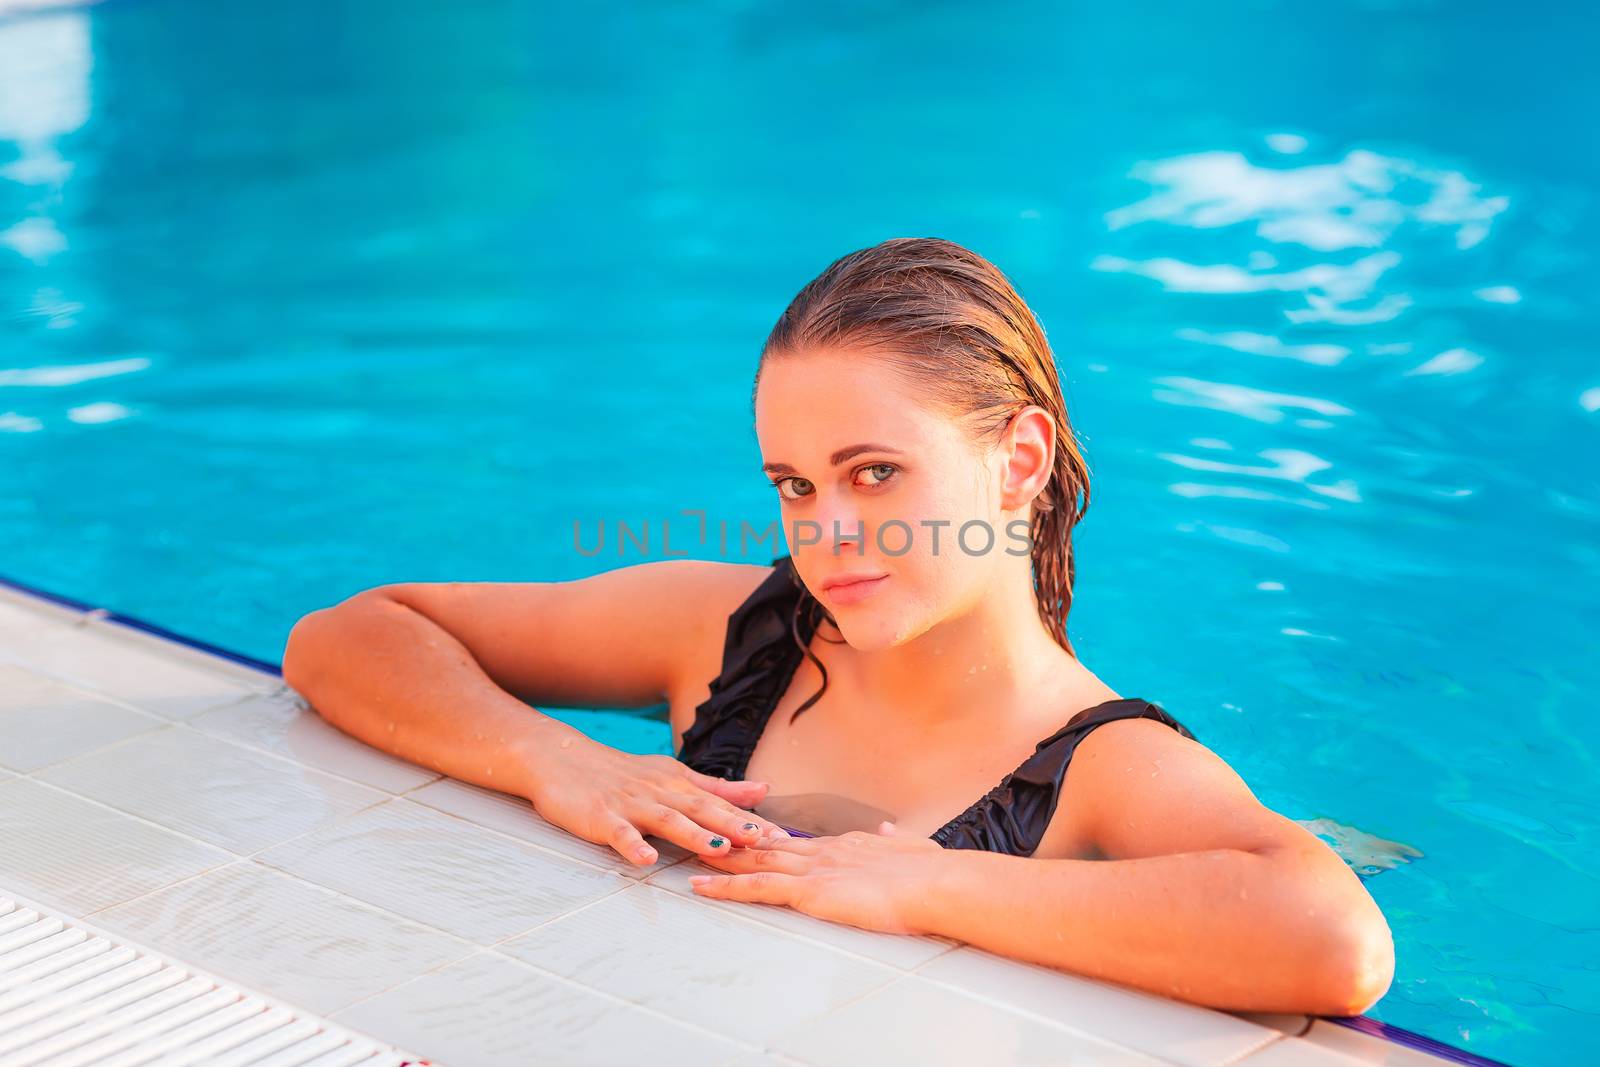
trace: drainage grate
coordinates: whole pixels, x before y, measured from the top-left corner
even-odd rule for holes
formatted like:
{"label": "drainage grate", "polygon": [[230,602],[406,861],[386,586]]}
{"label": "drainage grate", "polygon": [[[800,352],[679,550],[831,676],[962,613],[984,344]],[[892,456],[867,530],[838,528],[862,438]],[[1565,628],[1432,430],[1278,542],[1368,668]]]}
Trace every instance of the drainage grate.
{"label": "drainage grate", "polygon": [[39,906],[0,895],[0,1067],[402,1067],[427,1063],[276,1000],[245,991],[227,982],[124,942]]}

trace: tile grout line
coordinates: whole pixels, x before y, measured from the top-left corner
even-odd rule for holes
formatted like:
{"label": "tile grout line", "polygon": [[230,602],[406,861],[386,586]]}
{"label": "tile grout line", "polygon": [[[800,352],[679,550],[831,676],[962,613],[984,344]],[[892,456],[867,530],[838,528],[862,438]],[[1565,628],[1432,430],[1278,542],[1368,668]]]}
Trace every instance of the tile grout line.
{"label": "tile grout line", "polygon": [[[821,1023],[823,1019],[836,1014],[861,1001],[880,993],[912,977],[912,972],[902,970],[887,981],[863,991],[815,1015],[796,1020],[786,1020],[786,1028],[771,1036],[774,1040],[802,1025]],[[771,1047],[770,1040],[760,1050],[799,1060],[799,1056]]]}
{"label": "tile grout line", "polygon": [[[600,896],[585,902],[569,910],[541,921],[533,926],[525,929],[520,930],[487,944],[472,943],[476,952],[486,952],[506,961],[522,964],[542,973],[546,973],[542,968],[538,968],[519,959],[498,951],[499,946],[509,941],[525,935],[550,924],[559,921],[582,911],[614,896],[628,891],[640,883],[628,880],[626,884],[616,886]],[[337,1010],[342,1011],[364,1001],[391,991],[412,981],[458,962],[465,957],[438,965],[420,974],[408,976],[391,986],[362,998]],[[435,929],[439,929],[425,922],[400,915],[378,905],[357,900],[357,902],[386,913],[407,922],[412,922]],[[282,873],[299,881],[309,881],[291,873],[262,862],[263,867]],[[347,895],[338,890],[308,882],[328,891],[341,895]],[[459,939],[465,941],[466,939],[449,931],[441,931]],[[590,988],[574,981],[573,984],[586,989]],[[593,990],[597,992],[604,992],[599,990]],[[573,981],[569,979],[562,979],[568,981]],[[558,975],[554,977],[563,977]]]}
{"label": "tile grout line", "polygon": [[[546,974],[585,989],[600,993],[639,1008],[680,1022],[684,1021],[637,1002],[628,1000],[549,970],[537,964],[501,951],[500,946],[512,940],[523,937],[545,927],[599,904],[617,894],[614,893],[587,903],[572,911],[545,921],[530,929],[503,939],[490,946],[486,950],[503,959],[520,964],[542,974]],[[856,958],[890,972],[886,981],[819,1014],[826,1015],[836,1011],[850,1003],[909,976],[906,970],[863,957]],[[736,923],[752,924],[762,928],[764,932],[776,934],[780,936],[789,936],[799,940],[808,940],[783,930],[767,926],[755,920],[745,918],[729,913],[730,918]],[[657,892],[664,893],[675,899],[681,899],[683,895],[659,886],[639,881],[635,886],[642,888],[647,886]],[[617,893],[625,892],[634,887],[630,886],[617,890]],[[843,955],[856,956],[856,954],[839,950]],[[694,1024],[689,1024],[701,1029],[707,1029]],[[824,948],[835,948],[825,944]],[[745,1042],[730,1038],[742,1044]],[[718,1032],[707,1030],[713,1034]],[[728,1036],[718,1033],[718,1036]]]}
{"label": "tile grout line", "polygon": [[[373,746],[367,746],[372,752],[400,761],[402,768],[412,768],[431,774],[431,779],[408,786],[399,792],[353,777],[345,773],[306,763],[251,741],[241,739],[196,725],[193,720],[246,703],[281,695],[273,692],[247,693],[236,699],[200,710],[182,718],[175,718],[130,702],[125,699],[42,675],[37,675],[50,683],[153,719],[158,725],[140,732],[28,770],[14,770],[21,777],[54,769],[75,760],[106,751],[167,727],[184,727],[207,738],[286,762],[299,769],[321,773],[348,783],[395,796],[403,796],[449,777],[426,766],[401,759]],[[307,708],[305,713],[317,715],[314,709]]]}
{"label": "tile grout line", "polygon": [[[535,849],[561,859],[582,865],[590,869],[615,873],[634,881],[641,881],[650,875],[641,875],[637,879],[623,873],[615,867],[610,867],[562,852],[550,846],[535,842],[492,826],[477,822],[465,816],[439,808],[413,798],[408,794],[426,787],[419,786],[405,794],[396,794],[394,799],[403,799],[436,814],[451,818],[504,839]],[[565,833],[579,840],[586,840],[544,819],[534,810],[532,816],[560,833]],[[661,865],[658,870],[663,870],[686,861],[689,857],[683,857]],[[457,782],[468,787],[473,784],[448,776],[442,776],[439,780]],[[626,863],[618,856],[617,863]]]}
{"label": "tile grout line", "polygon": [[[823,935],[803,933],[758,917],[746,915],[743,909],[724,909],[717,906],[716,910],[739,916],[764,927],[863,961],[892,968],[905,974],[914,974],[920,968],[963,946],[966,942],[942,946],[942,951],[910,967],[885,962],[853,949],[838,945],[824,939]],[[688,897],[694,900],[728,904],[753,903],[719,898],[702,898],[692,892],[680,893],[667,887],[644,879],[645,884],[678,897]],[[829,920],[816,920],[848,929],[862,929],[843,923],[836,923]],[[802,915],[807,914],[796,909],[784,907],[784,911]],[[691,855],[678,863],[687,863],[695,857]],[[707,873],[729,873],[714,870]],[[916,935],[896,935],[901,936],[920,936]]]}
{"label": "tile grout line", "polygon": [[[169,713],[157,712],[133,702],[126,696],[98,687],[77,676],[69,676],[35,663],[8,657],[0,660],[0,664],[12,666],[47,682],[69,688],[90,696],[103,699],[159,717],[168,722],[182,721]],[[204,667],[184,664],[200,674],[210,674],[215,681],[237,687],[240,695],[222,699],[216,704],[194,711],[190,715],[200,715],[256,697],[272,695],[273,690],[256,690],[248,688],[246,684]],[[136,655],[160,663],[164,662],[158,651],[135,650]]]}
{"label": "tile grout line", "polygon": [[[312,765],[274,751],[261,745],[207,729],[188,720],[180,720],[172,724],[186,726],[204,736],[291,763],[298,768],[320,772],[349,783],[397,796],[403,796],[448,777],[423,765],[400,759],[374,746],[366,746],[374,752],[398,760],[403,765],[401,769],[412,768],[432,774],[433,778],[407,787],[399,793],[350,776],[343,772]],[[260,694],[221,707],[208,709],[190,718],[195,719],[257,699],[262,699]],[[307,714],[316,715],[320,721],[327,723],[314,710],[307,710]],[[367,744],[341,731],[340,736]]]}
{"label": "tile grout line", "polygon": [[[116,740],[99,745],[64,758],[40,765],[29,770],[14,772],[21,776],[30,777],[36,774],[52,771],[65,765],[124,746],[165,729],[187,725],[181,721],[154,715],[146,710],[128,705],[128,709],[155,719],[158,725]],[[195,731],[209,738],[216,739],[212,735],[199,731]],[[231,702],[223,707],[233,706]]]}
{"label": "tile grout line", "polygon": [[[769,1051],[764,1047],[754,1046],[743,1040],[667,1013],[661,1010],[580,981],[501,950],[501,946],[599,905],[623,893],[640,890],[645,886],[678,899],[683,895],[646,882],[630,880],[626,884],[570,910],[487,944],[476,945],[477,952],[526,969],[539,975],[646,1013],[717,1037],[741,1046],[747,1051]],[[409,976],[392,986],[361,998],[330,1013],[330,1017],[462,961],[458,959],[440,964],[424,972]],[[863,961],[891,971],[887,981],[859,995],[864,996],[909,976],[910,971],[858,956]],[[764,931],[784,936],[789,932],[757,923]],[[858,996],[833,1007],[820,1014],[828,1014],[854,1001]],[[735,917],[732,921],[750,923],[756,921]],[[839,949],[844,955],[857,955]],[[368,905],[387,911],[377,905]]]}
{"label": "tile grout line", "polygon": [[[16,780],[24,780],[137,821],[199,845],[228,853],[227,860],[158,887],[84,912],[85,917],[140,900],[205,875],[242,862],[252,862],[302,883],[333,893],[358,904],[380,910],[395,918],[420,925],[456,937],[460,936],[420,920],[416,920],[305,878],[259,859],[261,854],[337,825],[397,799],[406,799],[398,795],[387,794],[377,801],[284,839],[276,841],[249,852],[240,852],[85,795],[53,782],[21,775]],[[409,802],[438,815],[449,817],[513,843],[537,850],[557,859],[578,864],[591,871],[613,874],[626,881],[597,900],[626,889],[632,884],[643,884],[643,879],[633,879],[615,870],[583,861],[428,806],[413,800]],[[502,939],[507,940],[537,928],[562,916],[556,916]],[[573,910],[580,910],[598,901],[589,901]]]}
{"label": "tile grout line", "polygon": [[152,646],[162,651],[170,651],[173,659],[181,665],[199,668],[204,672],[244,684],[271,684],[272,679],[282,682],[281,671],[269,671],[217,654],[213,651],[161,633],[153,633],[122,618],[112,617],[116,613],[105,607],[96,607],[78,613],[65,624],[75,631],[111,635],[112,640],[121,640],[131,649],[142,654],[146,651],[142,646]]}
{"label": "tile grout line", "polygon": [[182,838],[189,842],[228,853],[231,860],[243,857],[239,852],[215,844],[147,818],[84,795],[55,783],[24,774],[18,776],[13,780],[28,782],[66,795],[76,800],[82,801]]}
{"label": "tile grout line", "polygon": [[[54,770],[74,761],[103,753],[130,743],[166,728],[184,728],[203,737],[255,753],[292,766],[299,770],[324,774],[350,784],[386,794],[385,799],[404,798],[439,814],[454,818],[507,839],[598,870],[615,871],[614,867],[607,867],[593,861],[561,852],[549,846],[507,832],[416,800],[410,795],[440,781],[455,781],[468,786],[473,785],[422,765],[402,760],[403,765],[427,772],[433,775],[431,779],[411,785],[398,792],[350,776],[340,772],[300,761],[249,741],[245,741],[193,724],[193,719],[255,700],[278,695],[270,693],[249,693],[236,699],[199,711],[184,719],[174,719],[127,702],[107,697],[98,691],[79,689],[77,691],[96,699],[109,699],[114,704],[154,719],[158,725],[140,732],[49,763],[40,765],[27,770],[17,770],[13,772],[20,777],[31,778],[36,774]],[[690,857],[684,856],[662,865],[661,870],[679,863]],[[147,819],[152,824],[179,834],[183,832]],[[372,752],[397,758],[381,749],[368,745]],[[306,708],[304,713],[318,715],[313,708]],[[488,790],[500,795],[515,796],[502,791]],[[545,820],[546,824],[557,830],[570,833],[549,823]],[[78,796],[82,796],[65,787],[56,786]],[[43,784],[54,784],[40,778],[35,780]],[[105,805],[119,812],[124,810],[110,805]],[[359,810],[365,811],[377,805],[373,804]],[[65,684],[49,678],[52,684]],[[618,857],[618,862],[627,862]],[[320,721],[327,722],[319,716]],[[135,813],[123,812],[130,815]]]}
{"label": "tile grout line", "polygon": [[[469,955],[479,951],[491,951],[502,958],[522,962],[497,951],[499,945],[585,909],[641,883],[618,875],[625,883],[614,887],[595,899],[586,901],[576,907],[485,945],[428,922],[395,912],[383,906],[354,896],[339,889],[321,884],[259,859],[261,853],[290,843],[334,824],[326,823],[289,839],[269,845],[248,854],[234,854],[230,860],[129,898],[86,912],[84,918],[135,902],[236,865],[254,864],[263,870],[275,873],[316,891],[338,898],[343,902],[365,910],[378,913],[404,924],[410,924],[447,937],[469,947]],[[411,980],[418,975],[410,975],[388,988],[394,988]],[[439,965],[425,974],[467,957],[463,956]],[[370,995],[377,996],[386,989]],[[361,812],[353,812],[347,819]]]}
{"label": "tile grout line", "polygon": [[[94,688],[77,679],[68,679],[32,665],[12,660],[0,659],[0,668],[11,668],[42,683],[67,690],[74,695],[104,702],[154,718],[166,723],[176,721],[166,715],[141,706],[120,695]],[[258,695],[247,693],[216,707],[226,707]],[[217,708],[208,708],[198,714],[204,714]]]}
{"label": "tile grout line", "polygon": [[[996,1008],[1007,1013],[1016,1014],[1049,1027],[1054,1030],[1061,1030],[1077,1037],[1085,1038],[1099,1045],[1105,1045],[1136,1056],[1147,1056],[1167,1064],[1179,1064],[1174,1059],[1170,1059],[1162,1054],[1150,1053],[1132,1045],[1123,1045],[1122,1041],[1103,1033],[1092,1033],[1048,1016],[1033,1009],[1005,1000],[959,985],[912,971],[915,977],[952,993],[959,993],[965,997],[969,997],[992,1008]],[[1244,1056],[1253,1056],[1272,1042],[1270,1039],[1249,1050]],[[1069,974],[1073,977],[1087,977],[1072,971],[1062,971],[1062,974]],[[932,959],[927,963],[933,963]],[[1237,1059],[1243,1059],[1242,1055]]]}
{"label": "tile grout line", "polygon": [[[379,799],[314,827],[249,852],[244,852],[208,841],[193,834],[79,792],[68,787],[42,778],[35,778],[30,774],[21,774],[17,779],[31,782],[117,813],[198,844],[226,852],[235,858],[250,859],[268,849],[297,840],[304,836],[380,805],[394,798],[392,794],[385,794]],[[73,759],[101,753],[136,738],[128,738]],[[296,765],[298,769],[315,771],[315,768],[303,768]],[[51,766],[61,766],[69,760]]]}
{"label": "tile grout line", "polygon": [[[426,971],[409,977],[384,990],[363,997],[330,1013],[329,1018],[335,1018],[361,1004],[394,991],[480,954],[488,955],[496,960],[527,970],[540,977],[553,980],[561,984],[641,1012],[735,1044],[745,1051],[766,1051],[743,1040],[647,1005],[590,985],[500,952],[495,947],[480,947],[476,953],[438,965]],[[500,944],[522,934],[516,934],[495,944]],[[344,1025],[352,1025],[348,1020],[339,1018]]]}
{"label": "tile grout line", "polygon": [[1292,1036],[1274,1029],[1273,1034],[1260,1044],[1222,1061],[1216,1067],[1232,1067],[1283,1041],[1299,1041],[1298,1036]]}
{"label": "tile grout line", "polygon": [[[353,897],[343,891],[328,887],[260,862],[252,856],[240,856],[228,862],[191,875],[124,901],[92,911],[81,917],[87,920],[99,915],[103,920],[105,911],[138,901],[232,867],[254,865],[265,871],[281,875],[302,886],[337,899],[342,903],[438,934],[465,947],[468,951],[438,966],[447,966],[482,950],[482,947],[458,934],[394,912],[379,905]],[[118,936],[133,939],[135,935],[118,932]],[[409,975],[398,984],[411,980]],[[331,1016],[333,1011],[321,1012]]]}
{"label": "tile grout line", "polygon": [[[916,977],[950,991],[963,994],[1004,1010],[1016,1013],[1083,1037],[1141,1055],[1148,1056],[1170,1063],[1177,1063],[1164,1055],[1148,1052],[1122,1043],[1119,1039],[1106,1035],[1090,1033],[1044,1015],[1019,1003],[1007,1001],[971,988],[919,973],[921,967],[936,961],[938,956],[912,972]],[[1229,1016],[1244,1025],[1254,1025],[1268,1032],[1264,1040],[1242,1053],[1221,1062],[1216,1067],[1225,1067],[1260,1051],[1285,1036],[1281,1031],[1234,1016]],[[1098,983],[1102,981],[1076,972],[1063,971],[1068,976]],[[1217,1009],[1189,1004],[1198,1009],[1228,1014]]]}

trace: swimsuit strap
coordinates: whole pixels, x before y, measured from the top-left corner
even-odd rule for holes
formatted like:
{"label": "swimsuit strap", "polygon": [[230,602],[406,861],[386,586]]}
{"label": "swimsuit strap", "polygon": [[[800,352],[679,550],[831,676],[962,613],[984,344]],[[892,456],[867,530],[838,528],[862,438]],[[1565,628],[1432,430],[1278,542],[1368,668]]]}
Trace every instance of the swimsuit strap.
{"label": "swimsuit strap", "polygon": [[1117,719],[1151,717],[1171,727],[1181,735],[1194,740],[1194,735],[1159,705],[1139,698],[1117,698],[1078,712],[1063,727],[1036,745],[1035,753],[974,804],[930,836],[945,848],[969,848],[1029,857],[1038,848],[1059,802],[1066,769],[1079,743],[1097,726]]}

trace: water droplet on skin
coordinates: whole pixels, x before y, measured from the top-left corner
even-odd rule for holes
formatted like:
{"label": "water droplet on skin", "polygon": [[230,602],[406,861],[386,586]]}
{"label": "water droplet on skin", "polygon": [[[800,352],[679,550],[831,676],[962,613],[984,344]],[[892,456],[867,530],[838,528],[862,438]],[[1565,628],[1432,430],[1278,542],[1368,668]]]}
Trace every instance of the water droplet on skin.
{"label": "water droplet on skin", "polygon": [[1248,889],[1241,888],[1239,892],[1239,896],[1241,900],[1248,899]]}
{"label": "water droplet on skin", "polygon": [[492,777],[493,771],[492,767],[485,767],[485,774]]}
{"label": "water droplet on skin", "polygon": [[396,728],[396,723],[390,722],[387,727],[388,733],[393,733]]}
{"label": "water droplet on skin", "polygon": [[573,744],[574,740],[570,735],[562,740],[559,748],[565,749],[569,748]]}

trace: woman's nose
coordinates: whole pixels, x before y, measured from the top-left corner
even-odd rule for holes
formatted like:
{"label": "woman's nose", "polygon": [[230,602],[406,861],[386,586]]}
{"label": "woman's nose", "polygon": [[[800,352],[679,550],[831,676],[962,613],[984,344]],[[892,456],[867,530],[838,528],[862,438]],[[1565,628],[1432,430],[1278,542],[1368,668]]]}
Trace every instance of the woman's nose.
{"label": "woman's nose", "polygon": [[864,516],[857,507],[841,503],[828,510],[821,520],[823,527],[821,534],[822,545],[831,549],[836,545],[838,554],[862,551],[867,535]]}

